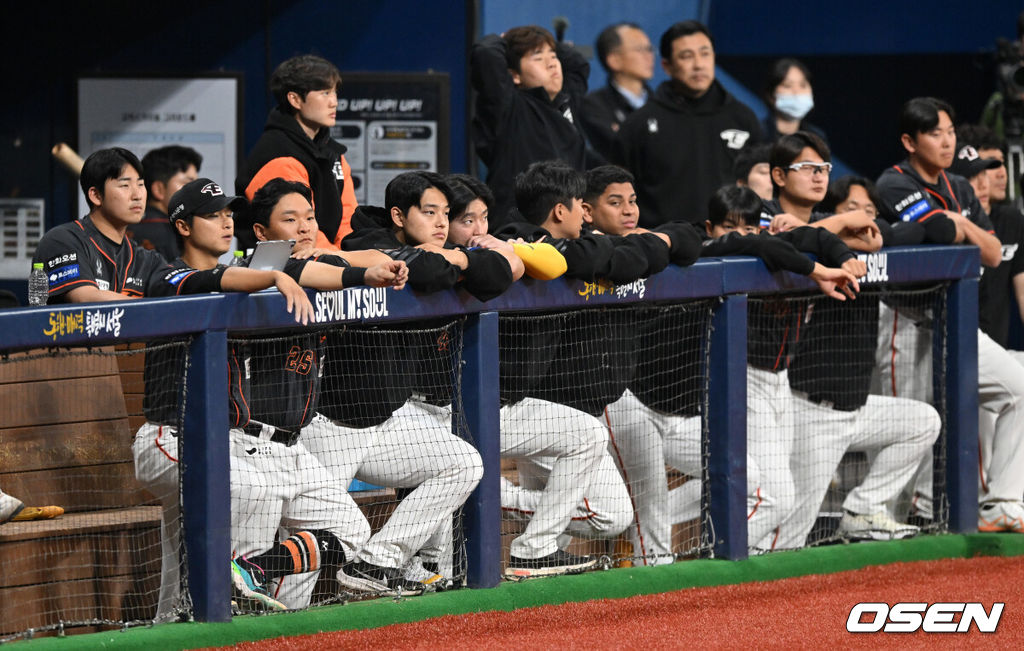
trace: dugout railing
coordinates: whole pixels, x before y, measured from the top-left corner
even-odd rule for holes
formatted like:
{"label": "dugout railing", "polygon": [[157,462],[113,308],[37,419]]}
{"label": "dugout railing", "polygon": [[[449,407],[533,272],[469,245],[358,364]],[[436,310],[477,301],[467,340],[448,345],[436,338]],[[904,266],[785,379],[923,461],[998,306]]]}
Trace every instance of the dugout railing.
{"label": "dugout railing", "polygon": [[[748,295],[805,291],[815,287],[808,279],[788,273],[769,273],[759,259],[703,259],[689,268],[672,267],[652,277],[624,286],[559,279],[548,283],[526,279],[485,304],[460,291],[421,296],[413,292],[360,288],[331,292],[310,292],[318,325],[354,323],[374,324],[465,316],[463,366],[459,379],[466,423],[485,465],[483,479],[464,507],[468,586],[475,588],[493,587],[501,577],[498,423],[498,314],[715,298],[708,344],[706,422],[709,429],[707,487],[714,556],[738,560],[747,557],[746,502],[746,384]],[[189,396],[182,435],[193,443],[182,448],[182,504],[188,563],[188,584],[196,621],[230,620],[230,580],[224,565],[230,554],[229,458],[227,436],[195,436],[199,433],[227,432],[225,360],[228,352],[228,331],[279,330],[296,327],[276,291],[252,295],[225,294],[101,304],[41,307],[0,311],[0,354],[30,349],[97,346],[192,335],[186,382]],[[945,409],[945,484],[950,532],[975,532],[977,523],[977,334],[979,255],[975,247],[897,247],[869,256],[865,286],[944,282],[947,317],[942,337],[943,382]],[[118,328],[88,326],[115,322]]]}

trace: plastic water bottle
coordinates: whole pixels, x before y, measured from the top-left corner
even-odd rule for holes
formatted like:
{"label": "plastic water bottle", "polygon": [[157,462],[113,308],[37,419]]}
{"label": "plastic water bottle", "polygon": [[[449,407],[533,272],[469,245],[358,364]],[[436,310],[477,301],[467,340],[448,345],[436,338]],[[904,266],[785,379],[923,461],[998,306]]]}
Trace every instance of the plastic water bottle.
{"label": "plastic water bottle", "polygon": [[30,306],[46,305],[48,297],[48,280],[47,275],[44,269],[44,263],[34,263],[28,281],[28,300]]}
{"label": "plastic water bottle", "polygon": [[234,250],[233,257],[229,266],[235,267],[236,266],[243,266],[244,252],[241,250]]}

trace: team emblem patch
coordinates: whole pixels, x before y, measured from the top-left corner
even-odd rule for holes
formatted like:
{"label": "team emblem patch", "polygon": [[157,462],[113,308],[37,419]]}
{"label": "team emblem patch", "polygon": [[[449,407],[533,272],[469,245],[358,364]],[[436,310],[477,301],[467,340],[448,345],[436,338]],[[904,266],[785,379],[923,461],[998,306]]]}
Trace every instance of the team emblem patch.
{"label": "team emblem patch", "polygon": [[728,148],[737,150],[742,148],[750,137],[750,133],[746,131],[735,129],[726,129],[720,133],[720,136],[726,144]]}
{"label": "team emblem patch", "polygon": [[211,196],[223,196],[223,192],[220,186],[216,182],[212,182],[205,185],[200,191],[200,192],[204,194],[208,194]]}

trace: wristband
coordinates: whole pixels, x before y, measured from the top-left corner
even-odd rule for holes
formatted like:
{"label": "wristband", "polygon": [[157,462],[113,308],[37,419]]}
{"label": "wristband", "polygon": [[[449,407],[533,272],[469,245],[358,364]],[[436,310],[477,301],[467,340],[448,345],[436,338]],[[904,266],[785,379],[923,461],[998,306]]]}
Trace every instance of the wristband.
{"label": "wristband", "polygon": [[348,288],[365,284],[365,280],[366,268],[362,267],[345,267],[342,272],[342,284],[344,288]]}

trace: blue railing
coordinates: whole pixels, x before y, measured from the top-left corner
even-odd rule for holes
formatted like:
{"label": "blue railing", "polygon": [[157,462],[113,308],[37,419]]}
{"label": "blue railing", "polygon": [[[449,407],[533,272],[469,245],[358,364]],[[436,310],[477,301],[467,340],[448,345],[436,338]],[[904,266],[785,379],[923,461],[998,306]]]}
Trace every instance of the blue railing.
{"label": "blue railing", "polygon": [[[746,557],[746,361],[747,295],[815,288],[807,278],[787,273],[770,274],[759,259],[705,259],[688,268],[671,267],[653,277],[623,286],[558,279],[547,283],[525,279],[498,298],[483,304],[462,291],[421,296],[413,292],[362,288],[311,293],[318,324],[395,322],[466,314],[462,391],[466,420],[484,462],[484,478],[465,506],[469,587],[493,587],[500,579],[500,539],[498,395],[498,312],[584,308],[588,306],[720,297],[712,316],[708,395],[710,513],[715,556],[737,560]],[[204,622],[229,620],[230,586],[224,563],[230,556],[229,468],[226,401],[227,332],[295,328],[294,320],[284,311],[282,296],[272,291],[252,295],[224,294],[0,311],[1,352],[32,348],[98,345],[193,334],[183,435],[191,444],[183,446],[182,468],[184,524],[195,618]],[[976,247],[896,247],[868,257],[867,285],[948,281],[946,327],[947,483],[951,531],[968,532],[977,528],[977,290],[980,265]]]}

